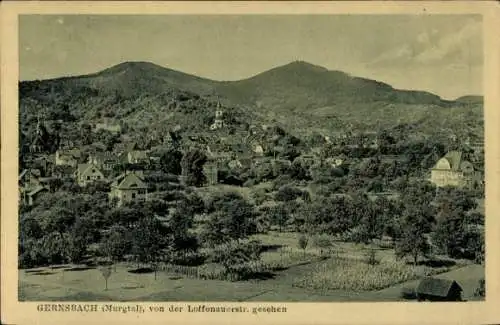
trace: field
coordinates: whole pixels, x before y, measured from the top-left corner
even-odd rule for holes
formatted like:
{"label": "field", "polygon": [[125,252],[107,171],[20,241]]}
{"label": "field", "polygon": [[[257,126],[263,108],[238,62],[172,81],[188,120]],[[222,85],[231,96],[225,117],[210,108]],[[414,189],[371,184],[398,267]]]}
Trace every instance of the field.
{"label": "field", "polygon": [[468,300],[473,299],[472,294],[480,278],[484,276],[484,267],[460,261],[450,261],[433,266],[421,265],[415,267],[394,260],[391,249],[376,250],[379,264],[371,266],[363,261],[365,250],[363,246],[339,242],[331,258],[320,260],[315,248],[308,248],[305,252],[296,248],[296,234],[270,234],[256,236],[270,247],[275,247],[262,256],[263,263],[275,266],[274,271],[268,277],[254,280],[234,282],[214,280],[205,280],[165,271],[158,271],[156,276],[151,272],[135,272],[136,265],[122,263],[117,265],[109,277],[106,291],[105,282],[99,267],[56,266],[19,271],[19,300],[71,301],[201,301],[398,301],[401,287],[416,286],[416,281],[420,276],[439,273],[438,277],[454,279],[464,288],[464,298]]}

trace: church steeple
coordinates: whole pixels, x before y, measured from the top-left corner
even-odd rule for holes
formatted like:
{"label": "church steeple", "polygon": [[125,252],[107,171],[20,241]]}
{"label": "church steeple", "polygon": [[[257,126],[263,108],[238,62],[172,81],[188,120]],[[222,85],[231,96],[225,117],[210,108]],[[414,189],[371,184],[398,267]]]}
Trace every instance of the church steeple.
{"label": "church steeple", "polygon": [[42,112],[39,112],[37,116],[37,123],[34,136],[31,142],[30,148],[30,152],[35,153],[39,153],[46,149],[49,140],[49,135],[47,130],[43,122],[42,116]]}
{"label": "church steeple", "polygon": [[214,122],[211,126],[210,129],[213,130],[219,129],[223,127],[223,110],[219,99],[218,99],[215,113],[215,117]]}

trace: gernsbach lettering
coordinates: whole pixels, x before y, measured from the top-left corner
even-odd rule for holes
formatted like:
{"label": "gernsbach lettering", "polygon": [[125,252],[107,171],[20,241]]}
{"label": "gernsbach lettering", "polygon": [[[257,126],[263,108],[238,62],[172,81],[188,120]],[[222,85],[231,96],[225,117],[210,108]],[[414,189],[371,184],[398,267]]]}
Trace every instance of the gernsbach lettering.
{"label": "gernsbach lettering", "polygon": [[196,306],[188,305],[188,312],[213,312],[217,313],[220,312],[224,313],[225,312],[248,312],[248,308],[240,306],[236,307],[215,306],[200,305]]}
{"label": "gernsbach lettering", "polygon": [[98,310],[98,305],[96,304],[41,304],[37,305],[37,310],[43,312],[97,312]]}

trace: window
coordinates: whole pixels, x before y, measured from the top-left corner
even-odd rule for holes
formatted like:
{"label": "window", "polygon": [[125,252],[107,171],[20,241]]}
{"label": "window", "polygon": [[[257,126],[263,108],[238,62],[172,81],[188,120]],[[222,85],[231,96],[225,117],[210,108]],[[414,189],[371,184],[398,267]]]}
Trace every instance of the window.
{"label": "window", "polygon": [[94,169],[92,169],[92,173],[95,173],[97,171]]}
{"label": "window", "polygon": [[132,193],[131,195],[132,199],[135,199],[136,197],[136,193]]}
{"label": "window", "polygon": [[87,176],[86,179],[89,180],[90,180],[90,176]]}

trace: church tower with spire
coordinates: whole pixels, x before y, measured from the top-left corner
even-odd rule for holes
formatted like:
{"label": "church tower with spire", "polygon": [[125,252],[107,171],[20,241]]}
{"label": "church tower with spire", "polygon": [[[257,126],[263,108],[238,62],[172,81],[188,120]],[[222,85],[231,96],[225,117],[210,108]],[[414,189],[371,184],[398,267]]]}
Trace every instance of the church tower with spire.
{"label": "church tower with spire", "polygon": [[221,129],[223,126],[223,111],[219,99],[217,102],[217,107],[216,107],[214,123],[211,125],[210,129],[212,130]]}
{"label": "church tower with spire", "polygon": [[41,118],[41,113],[39,113],[37,117],[37,124],[34,136],[31,142],[29,151],[32,153],[38,153],[43,152],[46,147],[48,138],[49,136],[48,131],[47,131]]}

